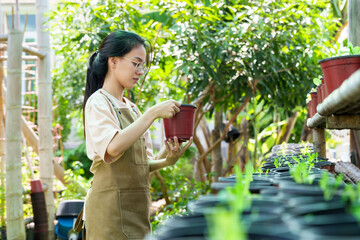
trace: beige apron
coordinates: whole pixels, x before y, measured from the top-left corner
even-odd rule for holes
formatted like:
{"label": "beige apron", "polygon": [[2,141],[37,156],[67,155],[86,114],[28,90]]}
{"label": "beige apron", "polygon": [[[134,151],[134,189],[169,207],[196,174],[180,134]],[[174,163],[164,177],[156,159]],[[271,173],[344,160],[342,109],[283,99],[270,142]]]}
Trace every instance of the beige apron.
{"label": "beige apron", "polygon": [[[143,239],[146,234],[151,231],[149,216],[150,197],[149,186],[149,167],[146,153],[145,140],[142,135],[118,160],[110,164],[104,162],[97,168],[93,178],[93,184],[86,198],[86,234],[87,240],[111,240],[134,239]],[[113,105],[120,123],[120,127],[124,129],[137,119],[137,115],[135,109],[125,108],[118,109]]]}

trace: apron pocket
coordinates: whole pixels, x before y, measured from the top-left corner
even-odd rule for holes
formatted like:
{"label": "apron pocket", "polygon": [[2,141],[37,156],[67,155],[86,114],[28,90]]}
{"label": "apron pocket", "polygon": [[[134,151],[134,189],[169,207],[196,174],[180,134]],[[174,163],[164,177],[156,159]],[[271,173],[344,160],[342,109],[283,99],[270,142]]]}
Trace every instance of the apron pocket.
{"label": "apron pocket", "polygon": [[147,233],[151,231],[150,226],[149,216],[150,194],[148,191],[123,191],[119,190],[119,204],[121,216],[121,225],[123,233],[129,238],[143,238]]}

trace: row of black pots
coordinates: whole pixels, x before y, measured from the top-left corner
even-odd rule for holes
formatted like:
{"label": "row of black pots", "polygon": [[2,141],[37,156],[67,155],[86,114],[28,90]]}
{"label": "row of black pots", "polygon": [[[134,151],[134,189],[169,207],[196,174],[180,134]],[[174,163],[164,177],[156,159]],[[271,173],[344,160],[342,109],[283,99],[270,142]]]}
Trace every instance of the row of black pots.
{"label": "row of black pots", "polygon": [[[293,165],[297,163],[297,161],[293,158],[297,157],[298,161],[307,161],[309,157],[306,155],[285,155],[283,156],[275,156],[265,159],[262,165],[261,169],[265,172],[276,168],[275,163],[275,161],[278,161],[278,164],[282,167],[286,167],[290,164]],[[334,169],[335,163],[331,162],[326,158],[321,157],[317,157],[314,161],[314,167],[322,169],[326,169],[330,172],[334,173]]]}
{"label": "row of black pots", "polygon": [[[152,239],[162,240],[165,239],[181,239],[186,240],[191,239],[195,240],[202,239],[208,239],[209,229],[209,225],[207,219],[212,216],[215,217],[217,212],[215,206],[227,207],[226,200],[216,195],[205,195],[194,201],[189,204],[190,213],[184,216],[177,216],[166,221],[163,226],[155,235]],[[295,235],[289,231],[281,220],[282,206],[279,205],[276,198],[271,199],[271,198],[266,199],[261,197],[252,199],[251,207],[244,210],[241,217],[243,225],[246,229],[247,239],[268,239],[273,240],[277,239],[284,240],[292,240],[297,239]]]}
{"label": "row of black pots", "polygon": [[[252,194],[251,207],[244,210],[241,217],[249,239],[344,239],[346,240],[357,239],[360,233],[360,229],[356,219],[352,215],[347,212],[347,204],[343,202],[339,194],[344,186],[340,186],[338,191],[331,200],[326,201],[323,196],[323,192],[318,185],[318,181],[314,181],[313,185],[298,184],[294,182],[290,175],[280,176],[290,169],[283,169],[273,170],[266,174],[254,174],[249,190]],[[209,195],[201,196],[196,200],[189,203],[188,207],[190,211],[186,216],[178,216],[166,222],[162,228],[155,234],[155,239],[191,239],[195,240],[202,239],[208,239],[208,226],[205,215],[216,214],[215,206],[228,207],[228,203],[221,191],[226,188],[235,186],[236,180],[236,176],[231,176],[224,178],[219,178],[219,183],[213,183],[211,187],[217,195]],[[324,170],[317,169],[313,169],[313,174],[318,176],[315,180],[320,178]],[[335,177],[330,177],[335,183]],[[277,230],[284,229],[283,232]]]}

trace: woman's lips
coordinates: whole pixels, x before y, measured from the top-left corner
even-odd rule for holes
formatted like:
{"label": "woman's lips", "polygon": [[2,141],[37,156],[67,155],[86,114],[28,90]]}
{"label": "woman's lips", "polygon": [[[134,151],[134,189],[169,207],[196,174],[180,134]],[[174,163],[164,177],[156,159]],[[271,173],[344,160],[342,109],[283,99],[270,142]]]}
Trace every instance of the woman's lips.
{"label": "woman's lips", "polygon": [[135,82],[136,84],[138,82],[139,78],[133,78],[133,79]]}

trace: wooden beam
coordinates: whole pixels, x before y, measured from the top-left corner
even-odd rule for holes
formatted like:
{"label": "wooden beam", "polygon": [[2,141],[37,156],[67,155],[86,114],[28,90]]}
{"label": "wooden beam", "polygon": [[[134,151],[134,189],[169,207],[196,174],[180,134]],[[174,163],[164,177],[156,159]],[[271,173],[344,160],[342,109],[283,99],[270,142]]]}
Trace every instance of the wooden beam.
{"label": "wooden beam", "polygon": [[320,157],[326,157],[326,148],[325,133],[325,129],[321,128],[313,128],[313,137],[314,151],[318,153]]}
{"label": "wooden beam", "polygon": [[42,59],[43,58],[44,58],[46,54],[41,52],[34,48],[23,46],[23,50],[24,52],[29,54],[32,55],[36,56]]}
{"label": "wooden beam", "polygon": [[[21,60],[22,59],[24,61],[35,61],[39,58],[38,57],[34,56],[22,56]],[[8,60],[8,56],[0,56],[0,61],[4,61]]]}
{"label": "wooden beam", "polygon": [[327,116],[326,119],[326,128],[329,129],[355,129],[359,130],[360,128],[360,115],[335,115],[333,116]]}
{"label": "wooden beam", "polygon": [[8,35],[6,34],[0,34],[0,42],[6,42],[8,39]]}

